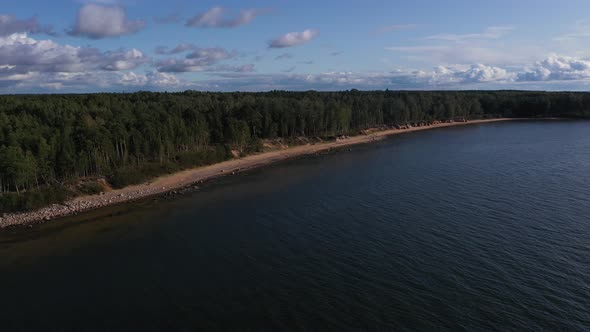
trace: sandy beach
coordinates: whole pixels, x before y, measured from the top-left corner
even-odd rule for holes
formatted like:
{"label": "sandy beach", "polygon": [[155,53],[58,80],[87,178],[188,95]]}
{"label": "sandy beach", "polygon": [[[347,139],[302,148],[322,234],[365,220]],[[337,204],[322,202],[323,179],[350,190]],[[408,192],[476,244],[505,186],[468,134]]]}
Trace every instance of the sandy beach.
{"label": "sandy beach", "polygon": [[234,159],[213,165],[191,169],[157,178],[147,183],[132,186],[107,192],[100,195],[87,196],[79,197],[59,205],[52,205],[36,211],[14,214],[6,214],[0,217],[0,229],[12,226],[23,225],[48,221],[54,219],[112,205],[133,201],[174,191],[218,177],[245,171],[291,158],[312,154],[332,149],[336,149],[352,145],[373,142],[390,136],[431,129],[469,125],[511,120],[513,119],[500,118],[496,119],[476,120],[465,122],[444,123],[406,129],[392,129],[376,131],[366,135],[361,135],[330,142],[299,146],[252,155],[238,159]]}

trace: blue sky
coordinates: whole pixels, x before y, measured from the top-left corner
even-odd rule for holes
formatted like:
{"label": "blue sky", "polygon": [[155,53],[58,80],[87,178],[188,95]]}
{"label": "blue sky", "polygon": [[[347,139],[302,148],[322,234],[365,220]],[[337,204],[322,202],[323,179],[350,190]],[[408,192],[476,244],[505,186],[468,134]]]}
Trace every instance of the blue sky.
{"label": "blue sky", "polygon": [[393,89],[495,89],[588,90],[590,81],[590,52],[587,46],[590,39],[590,2],[581,0],[549,1],[545,0],[495,1],[480,2],[459,0],[443,1],[426,0],[404,1],[309,1],[273,1],[103,0],[18,0],[3,4],[0,10],[0,93],[61,92],[179,91],[190,89],[214,91],[264,91],[276,89],[294,90]]}

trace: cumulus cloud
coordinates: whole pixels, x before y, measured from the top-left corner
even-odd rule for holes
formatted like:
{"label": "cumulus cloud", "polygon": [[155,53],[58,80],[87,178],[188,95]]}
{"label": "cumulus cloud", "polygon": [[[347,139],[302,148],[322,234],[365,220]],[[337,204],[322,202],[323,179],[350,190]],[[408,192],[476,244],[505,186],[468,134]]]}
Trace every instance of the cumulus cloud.
{"label": "cumulus cloud", "polygon": [[186,22],[186,26],[190,27],[211,28],[232,28],[237,27],[251,23],[257,16],[265,12],[264,10],[254,9],[248,9],[240,11],[237,15],[232,16],[225,8],[219,7],[213,7],[205,12],[197,15],[191,18]]}
{"label": "cumulus cloud", "polygon": [[231,65],[223,65],[212,68],[207,69],[207,71],[212,72],[224,72],[245,73],[251,73],[256,71],[255,69],[255,65],[253,64],[246,64],[244,65],[233,66]]}
{"label": "cumulus cloud", "polygon": [[282,73],[277,74],[237,73],[222,73],[218,74],[207,82],[212,88],[210,89],[229,91],[237,90],[244,91],[294,90],[333,90],[357,88],[366,89],[383,89],[386,87],[391,87],[390,77],[389,73],[364,73],[342,72],[329,72],[311,75],[305,74],[297,74],[290,72],[296,68],[289,68]]}
{"label": "cumulus cloud", "polygon": [[[38,40],[30,37],[25,33],[18,33],[7,36],[0,37],[0,91],[7,92],[50,92],[61,91],[82,92],[105,91],[121,91],[126,88],[155,90],[187,88],[191,87],[191,83],[182,81],[171,73],[149,72],[142,74],[130,71],[150,63],[150,59],[138,49],[104,51],[94,48],[63,45],[51,40]],[[246,67],[239,70],[247,71]]]}
{"label": "cumulus cloud", "polygon": [[521,81],[556,81],[581,80],[590,79],[590,61],[578,58],[564,56],[552,55],[546,59],[526,68],[526,70],[518,75],[518,79]]}
{"label": "cumulus cloud", "polygon": [[26,20],[22,20],[10,15],[0,15],[0,36],[7,36],[16,33],[43,33],[51,35],[55,34],[51,26],[44,26],[39,23],[35,17]]}
{"label": "cumulus cloud", "polygon": [[205,67],[197,61],[189,59],[180,59],[170,58],[168,59],[160,60],[155,63],[156,67],[159,72],[179,73],[186,72],[197,72],[204,71]]}
{"label": "cumulus cloud", "polygon": [[[219,62],[235,58],[239,54],[235,51],[231,51],[221,48],[199,48],[192,46],[189,48],[179,46],[175,49],[184,50],[182,51],[192,50],[183,59],[172,58],[156,61],[156,69],[161,72],[198,72],[210,70],[212,66],[216,66]],[[167,54],[175,51],[174,49]]]}
{"label": "cumulus cloud", "polygon": [[[164,73],[150,72],[143,74],[132,72],[128,72],[124,73],[103,71],[104,72],[93,71],[95,72],[73,73],[53,73],[37,74],[34,81],[28,80],[22,81],[16,85],[8,88],[17,91],[24,89],[27,91],[44,92],[94,92],[97,90],[111,92],[118,92],[144,90],[159,91],[165,90],[170,91],[184,90],[193,87],[191,82],[183,81],[171,74]],[[0,78],[0,85],[3,79]]]}
{"label": "cumulus cloud", "polygon": [[284,48],[296,46],[306,43],[310,41],[316,37],[320,33],[316,30],[308,29],[302,32],[291,32],[284,35],[269,42],[269,46],[272,48]]}
{"label": "cumulus cloud", "polygon": [[135,48],[127,51],[122,50],[111,52],[107,52],[101,55],[103,64],[101,67],[101,69],[112,71],[122,71],[127,70],[134,69],[143,64],[147,61],[147,57],[140,51]]}
{"label": "cumulus cloud", "polygon": [[20,78],[13,77],[14,81],[8,81],[6,76],[0,75],[0,91],[9,92],[26,92],[30,93],[35,92],[44,93],[49,92],[53,93],[58,92],[96,92],[97,90],[108,92],[119,92],[145,90],[156,91],[178,91],[200,87],[191,82],[179,79],[174,74],[154,72],[141,73],[131,72],[95,71],[88,72],[68,73],[32,73]]}
{"label": "cumulus cloud", "polygon": [[501,82],[506,83],[514,81],[516,77],[515,73],[510,73],[505,69],[497,67],[480,64],[476,64],[469,66],[441,66],[437,67],[431,72],[414,72],[415,83],[420,83],[432,85],[448,85],[472,83],[496,83]]}
{"label": "cumulus cloud", "polygon": [[174,49],[170,50],[165,46],[160,46],[156,47],[155,52],[156,54],[161,55],[169,55],[181,53],[196,49],[197,48],[195,45],[191,44],[184,43],[176,46]]}
{"label": "cumulus cloud", "polygon": [[237,52],[233,51],[229,51],[225,49],[221,48],[196,48],[185,57],[189,59],[199,60],[198,61],[205,65],[211,65],[223,60],[229,59],[237,56]]}
{"label": "cumulus cloud", "polygon": [[144,86],[161,87],[173,87],[181,85],[181,81],[175,76],[171,74],[165,73],[154,72],[150,72],[146,74],[138,74],[134,72],[130,72],[123,74],[120,78],[120,82],[124,85],[140,87]]}
{"label": "cumulus cloud", "polygon": [[11,68],[11,72],[18,72],[23,73],[39,71],[44,72],[55,72],[60,71],[69,72],[83,69],[83,64],[79,55],[80,49],[69,45],[62,46],[50,40],[37,40],[28,37],[26,33],[20,33],[0,38],[0,63]]}
{"label": "cumulus cloud", "polygon": [[138,49],[110,51],[104,52],[94,48],[85,48],[59,44],[50,40],[37,40],[29,37],[23,33],[0,38],[0,62],[11,74],[40,73],[70,73],[99,70],[110,71],[117,71],[133,69],[147,62],[147,57]]}
{"label": "cumulus cloud", "polygon": [[145,22],[141,20],[129,20],[125,11],[122,7],[116,6],[110,6],[94,4],[88,4],[81,7],[78,13],[74,27],[68,32],[70,35],[87,37],[93,39],[98,39],[110,37],[115,37],[134,33],[145,27]]}

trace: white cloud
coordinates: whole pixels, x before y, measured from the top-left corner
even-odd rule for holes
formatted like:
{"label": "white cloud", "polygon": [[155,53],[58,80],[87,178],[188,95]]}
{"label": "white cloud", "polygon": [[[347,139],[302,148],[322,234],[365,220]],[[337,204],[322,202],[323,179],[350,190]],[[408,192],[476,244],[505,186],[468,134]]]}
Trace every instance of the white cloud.
{"label": "white cloud", "polygon": [[364,89],[369,88],[383,89],[388,87],[405,88],[433,88],[459,86],[459,85],[479,83],[508,83],[514,81],[516,75],[505,70],[505,69],[477,64],[470,66],[459,66],[437,67],[430,71],[416,71],[400,70],[389,72],[355,73],[353,72],[330,72],[319,74],[305,76],[305,81],[309,83],[325,85],[330,85],[342,88],[353,88],[356,86]]}
{"label": "white cloud", "polygon": [[233,28],[251,23],[256,17],[264,12],[263,10],[253,9],[248,9],[240,11],[237,15],[234,16],[228,15],[227,10],[221,7],[213,7],[205,12],[197,15],[191,18],[186,22],[186,26],[192,27],[211,28]]}
{"label": "white cloud", "polygon": [[216,63],[219,61],[229,59],[235,57],[238,53],[234,51],[229,51],[225,49],[221,48],[196,48],[190,53],[185,57],[188,59],[192,59],[197,60],[204,65],[211,65]]}
{"label": "white cloud", "polygon": [[513,31],[514,27],[498,26],[496,27],[491,27],[487,28],[484,32],[479,33],[465,34],[442,34],[426,37],[426,39],[438,40],[449,41],[462,41],[472,39],[498,39]]}
{"label": "white cloud", "polygon": [[94,4],[88,4],[81,7],[78,13],[74,27],[69,31],[69,35],[82,36],[94,39],[98,39],[110,37],[115,37],[124,35],[134,33],[140,30],[145,26],[145,22],[141,20],[129,20],[124,9],[118,6],[109,6]]}
{"label": "white cloud", "polygon": [[116,92],[146,90],[156,91],[171,90],[178,91],[193,88],[193,83],[181,80],[172,74],[164,73],[150,72],[143,74],[132,72],[121,73],[123,72],[93,71],[92,72],[76,73],[37,73],[29,79],[24,79],[19,81],[7,82],[5,78],[0,75],[0,87],[4,87],[5,92],[15,92],[19,91],[34,92],[58,92],[62,93],[67,92],[96,92],[97,90],[111,92]]}
{"label": "white cloud", "polygon": [[181,85],[182,82],[175,76],[173,74],[154,72],[150,72],[146,74],[138,74],[133,72],[129,72],[121,76],[121,84],[131,86],[141,87],[145,86],[158,87],[172,87]]}
{"label": "white cloud", "polygon": [[112,71],[120,71],[134,69],[147,61],[147,59],[142,52],[134,48],[128,51],[123,50],[112,52],[108,52],[102,55],[104,63],[101,67],[102,69]]}
{"label": "white cloud", "polygon": [[183,45],[179,45],[176,49],[169,52],[166,54],[179,53],[174,50],[178,49],[184,51],[191,49],[193,52],[188,53],[184,59],[169,58],[157,61],[156,66],[159,72],[198,72],[210,70],[212,66],[217,65],[219,62],[235,58],[239,54],[235,51],[231,51],[221,48],[199,48],[191,46],[190,48],[180,47]]}
{"label": "white cloud", "polygon": [[[13,66],[11,71],[23,73],[39,71],[42,72],[69,72],[83,70],[84,66],[83,60],[79,55],[82,49],[67,45],[61,45],[49,40],[37,40],[28,37],[26,33],[22,33],[0,38],[0,63],[7,65]],[[86,49],[85,51],[94,55],[95,49]]]}
{"label": "white cloud", "polygon": [[269,42],[269,46],[272,48],[284,48],[296,46],[306,43],[310,41],[316,37],[320,33],[316,30],[308,29],[302,32],[291,32],[284,35]]}
{"label": "white cloud", "polygon": [[433,71],[428,73],[420,72],[415,75],[417,81],[415,82],[433,85],[446,85],[472,83],[486,83],[499,82],[506,83],[513,82],[517,76],[513,73],[509,73],[506,69],[480,64],[475,64],[470,66],[442,66],[436,67]]}
{"label": "white cloud", "polygon": [[45,73],[70,73],[99,70],[112,71],[119,71],[133,69],[147,62],[147,57],[140,51],[136,49],[102,52],[94,48],[85,48],[59,44],[51,40],[37,40],[29,37],[24,33],[0,37],[0,62],[3,66],[5,73],[20,74],[36,72]]}
{"label": "white cloud", "polygon": [[164,86],[164,87],[168,86],[168,87],[181,85],[181,81],[175,76],[171,74],[166,73],[152,72],[154,73],[149,73],[146,75],[148,80],[148,84],[153,86],[160,87]]}
{"label": "white cloud", "polygon": [[255,65],[253,64],[246,64],[244,65],[233,66],[231,65],[223,65],[212,68],[207,69],[207,71],[212,72],[224,72],[245,73],[251,73],[256,71],[255,69]]}
{"label": "white cloud", "polygon": [[171,58],[162,60],[156,62],[156,67],[159,72],[177,73],[188,72],[199,72],[205,70],[205,66],[198,61],[194,59],[178,59]]}
{"label": "white cloud", "polygon": [[156,54],[161,55],[170,55],[187,52],[188,51],[198,49],[198,47],[193,44],[185,43],[178,45],[174,48],[170,50],[165,46],[160,46],[156,47],[155,52]]}
{"label": "white cloud", "polygon": [[579,80],[585,80],[590,79],[590,61],[578,58],[564,56],[552,55],[546,59],[526,68],[526,70],[518,75],[519,81],[556,81]]}
{"label": "white cloud", "polygon": [[152,72],[141,74],[129,71],[148,63],[149,59],[138,49],[108,51],[104,52],[94,48],[63,45],[51,40],[37,40],[30,37],[25,33],[20,33],[0,38],[0,91],[9,92],[54,92],[121,91],[120,89],[128,87],[155,90],[184,87],[191,87],[190,82],[184,82],[177,79],[173,74]]}

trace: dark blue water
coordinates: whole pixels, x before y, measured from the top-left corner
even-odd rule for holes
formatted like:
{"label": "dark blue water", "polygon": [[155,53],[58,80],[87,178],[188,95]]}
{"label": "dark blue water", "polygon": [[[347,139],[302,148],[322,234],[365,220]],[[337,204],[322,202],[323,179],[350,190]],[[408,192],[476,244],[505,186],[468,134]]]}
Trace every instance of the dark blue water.
{"label": "dark blue water", "polygon": [[28,229],[0,233],[0,329],[4,331],[196,331],[312,331],[495,330],[499,331],[590,330],[590,122],[542,121],[489,124],[410,134],[332,154],[289,162],[211,183],[198,192],[172,200],[151,201],[98,212]]}

